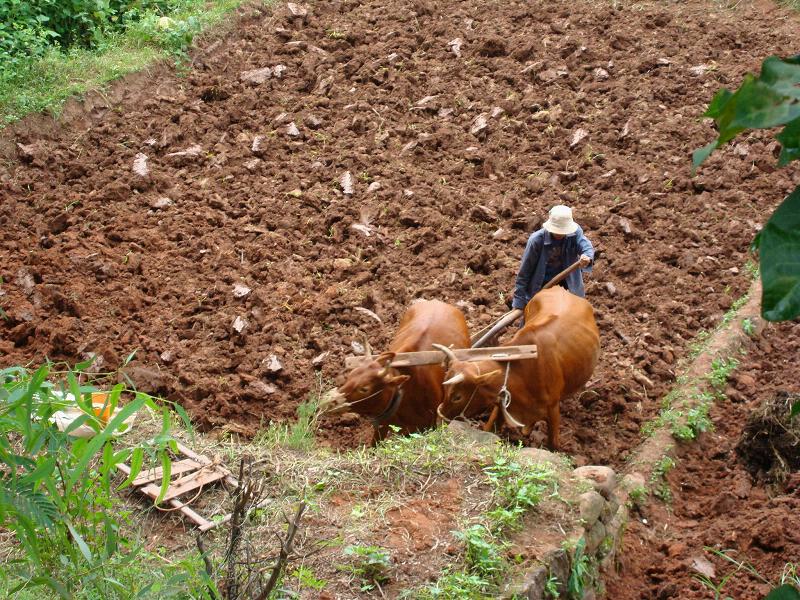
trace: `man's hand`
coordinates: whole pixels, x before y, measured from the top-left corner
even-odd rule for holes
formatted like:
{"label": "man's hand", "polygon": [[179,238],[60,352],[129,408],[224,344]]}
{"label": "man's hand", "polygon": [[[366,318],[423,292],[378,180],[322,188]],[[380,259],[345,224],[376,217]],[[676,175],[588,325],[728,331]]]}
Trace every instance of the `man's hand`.
{"label": "man's hand", "polygon": [[582,254],[579,259],[581,267],[585,267],[591,264],[591,259],[588,255]]}

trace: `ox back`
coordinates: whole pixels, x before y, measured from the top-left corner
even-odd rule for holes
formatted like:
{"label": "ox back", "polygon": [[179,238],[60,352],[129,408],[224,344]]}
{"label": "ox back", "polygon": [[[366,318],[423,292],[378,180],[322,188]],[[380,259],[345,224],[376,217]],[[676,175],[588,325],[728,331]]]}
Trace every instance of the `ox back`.
{"label": "ox back", "polygon": [[548,424],[548,441],[551,448],[559,448],[560,401],[580,391],[591,377],[598,360],[600,344],[599,335],[592,308],[588,301],[571,293],[559,286],[538,292],[525,308],[525,324],[506,345],[536,344],[538,358],[511,363],[508,385],[512,400],[509,411],[513,417],[529,427],[539,420],[546,420]]}
{"label": "ox back", "polygon": [[[392,352],[412,352],[433,349],[433,343],[460,348],[469,348],[470,340],[466,321],[462,312],[454,306],[437,300],[422,300],[415,303],[407,310],[402,319],[398,331],[389,347]],[[443,391],[442,384],[445,372],[442,365],[427,365],[396,369],[401,373],[411,377],[402,387],[403,398],[397,412],[388,424],[400,427],[402,433],[410,433],[436,425],[436,409],[443,399]]]}

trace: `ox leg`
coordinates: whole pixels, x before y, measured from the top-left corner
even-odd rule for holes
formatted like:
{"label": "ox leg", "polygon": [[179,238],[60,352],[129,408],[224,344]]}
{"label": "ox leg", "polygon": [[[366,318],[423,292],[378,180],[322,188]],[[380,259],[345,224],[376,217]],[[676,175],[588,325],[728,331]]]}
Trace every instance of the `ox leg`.
{"label": "ox leg", "polygon": [[373,434],[371,442],[371,446],[374,446],[381,441],[382,441],[387,437],[389,429],[388,425],[384,425],[373,428]]}
{"label": "ox leg", "polygon": [[493,409],[488,420],[482,429],[487,432],[491,431],[493,428],[497,419],[500,410],[499,406],[496,405]]}
{"label": "ox leg", "polygon": [[559,441],[560,418],[560,408],[558,402],[548,410],[548,416],[547,420],[548,426],[548,445],[551,450],[556,451],[559,449],[560,439]]}

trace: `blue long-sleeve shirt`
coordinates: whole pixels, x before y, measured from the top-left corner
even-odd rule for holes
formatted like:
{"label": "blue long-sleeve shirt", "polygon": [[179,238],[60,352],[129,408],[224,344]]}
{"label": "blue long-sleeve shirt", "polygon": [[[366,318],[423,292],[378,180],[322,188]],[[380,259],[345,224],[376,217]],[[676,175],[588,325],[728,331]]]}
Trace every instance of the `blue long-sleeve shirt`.
{"label": "blue long-sleeve shirt", "polygon": [[[532,234],[528,239],[516,280],[516,284],[512,307],[516,309],[523,309],[534,295],[543,288],[549,250],[554,241],[550,233],[544,229],[540,229]],[[594,249],[590,241],[584,235],[582,230],[579,226],[575,233],[565,236],[562,257],[563,266],[557,272],[562,271],[575,262],[583,253],[593,261],[587,267],[578,269],[569,274],[565,281],[570,292],[581,297],[585,296],[582,272],[591,272],[594,256]]]}

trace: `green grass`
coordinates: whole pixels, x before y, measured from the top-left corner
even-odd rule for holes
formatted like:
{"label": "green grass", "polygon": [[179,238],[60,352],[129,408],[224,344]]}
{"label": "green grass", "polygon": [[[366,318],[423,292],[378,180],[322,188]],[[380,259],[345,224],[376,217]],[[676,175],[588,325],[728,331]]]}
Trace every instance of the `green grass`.
{"label": "green grass", "polygon": [[526,512],[541,502],[551,488],[551,496],[556,494],[556,473],[547,465],[523,465],[517,458],[518,449],[499,445],[493,449],[490,463],[482,469],[493,489],[492,507],[455,535],[464,543],[464,566],[446,573],[433,584],[421,590],[408,592],[414,599],[429,600],[439,599],[454,600],[464,598],[479,599],[496,597],[501,585],[506,581],[513,564],[507,555],[510,545],[506,538],[507,533],[518,529]]}
{"label": "green grass", "polygon": [[132,72],[141,70],[161,59],[180,58],[196,34],[222,21],[225,16],[244,2],[244,0],[183,0],[176,11],[168,16],[173,20],[169,27],[159,27],[159,15],[153,14],[134,24],[124,33],[108,35],[95,50],[74,49],[64,53],[52,48],[40,59],[20,62],[12,71],[0,64],[0,128],[12,123],[31,113],[46,111],[58,117],[66,99],[94,89],[102,89],[107,83]]}

